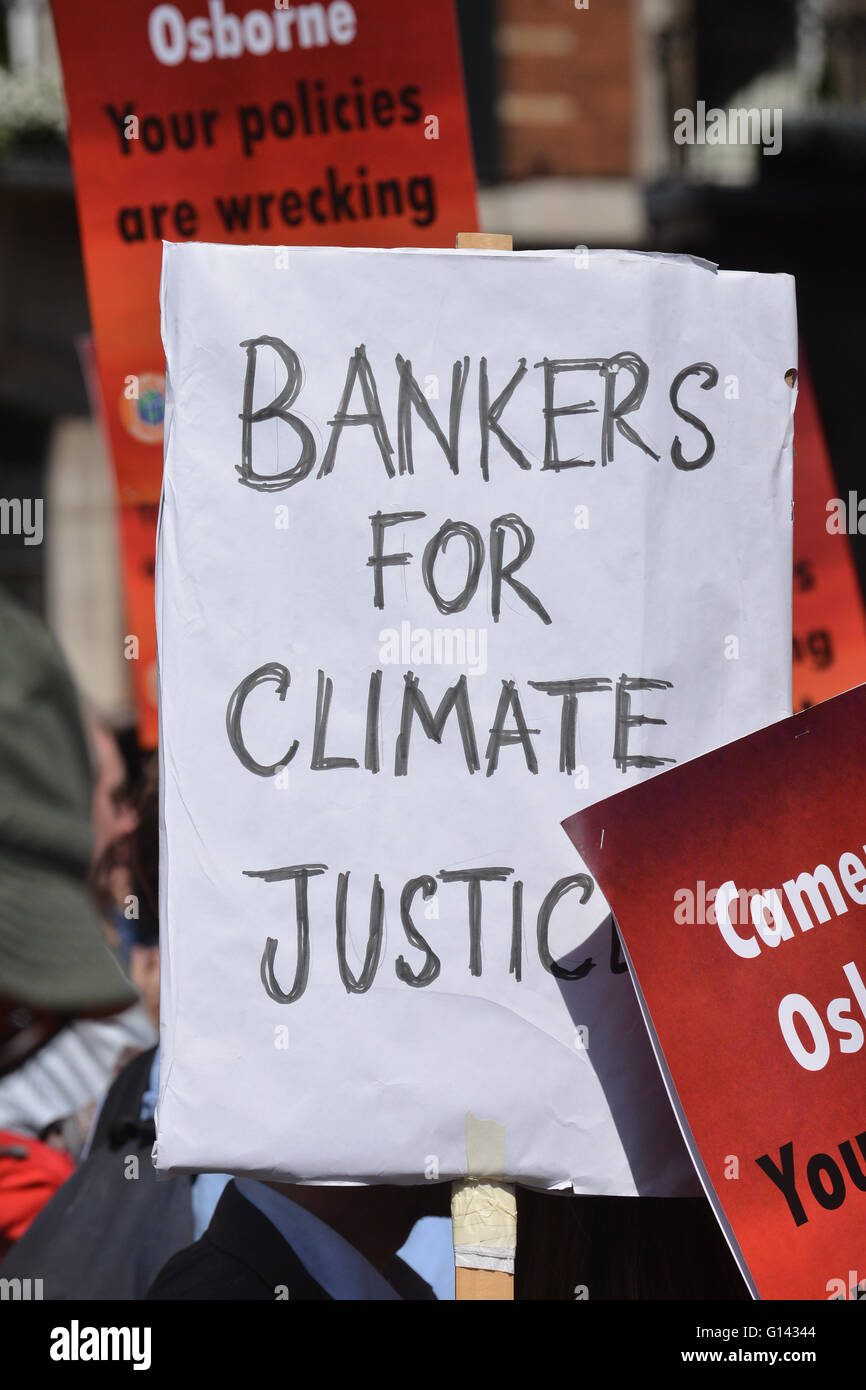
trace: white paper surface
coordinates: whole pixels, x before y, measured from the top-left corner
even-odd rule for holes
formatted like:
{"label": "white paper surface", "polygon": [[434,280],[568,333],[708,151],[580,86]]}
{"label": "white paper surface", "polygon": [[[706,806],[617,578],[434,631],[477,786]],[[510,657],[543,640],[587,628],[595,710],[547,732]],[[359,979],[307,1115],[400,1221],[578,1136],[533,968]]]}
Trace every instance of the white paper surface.
{"label": "white paper surface", "polygon": [[[162,1171],[209,1169],[298,1180],[411,1182],[488,1175],[606,1194],[679,1194],[695,1180],[626,973],[612,969],[609,911],[598,887],[574,881],[552,906],[547,933],[550,960],[583,975],[566,981],[543,966],[538,913],[558,883],[586,871],[559,828],[566,815],[660,769],[615,763],[618,730],[621,757],[686,760],[790,713],[791,438],[794,397],[783,376],[797,362],[793,281],[620,252],[497,253],[299,249],[165,244],[161,299],[168,370],[165,471],[157,566],[162,792],[162,1048],[155,1160]],[[395,773],[409,671],[433,714],[463,675],[465,746],[455,705],[434,742],[408,699],[406,773]],[[470,552],[480,559],[477,586],[462,611],[440,612],[423,580],[424,552],[446,521],[467,524],[434,559],[431,584],[444,602],[464,590]],[[467,1116],[505,1127],[505,1173],[484,1173],[467,1161]],[[577,695],[572,758],[564,698],[529,684],[593,679],[605,687]],[[399,358],[408,364],[443,440],[411,403],[398,421]],[[446,875],[488,869],[508,874],[480,883],[480,927],[470,941],[469,885]],[[454,366],[467,360],[455,459],[446,457]],[[364,978],[374,874],[381,885],[383,932]],[[341,882],[345,893],[346,976],[369,986],[351,993],[340,978],[336,921]],[[381,527],[380,554],[410,559],[376,567],[373,515],[422,511],[423,517]],[[308,927],[297,928],[296,880],[273,872],[327,865],[306,880]],[[269,408],[294,372],[296,392],[282,407],[293,419],[261,418],[244,425],[240,416]],[[526,362],[494,425],[482,431],[484,358],[491,407]],[[624,725],[623,676],[671,684],[630,691],[631,714],[666,722]],[[348,371],[361,344],[369,367],[366,404],[359,374],[343,407]],[[621,410],[644,365],[648,374],[639,408]],[[367,731],[371,675],[381,672],[378,714]],[[338,427],[336,416],[374,413],[373,381],[380,419]],[[316,722],[330,698],[326,738],[316,753]],[[308,938],[308,975],[298,968],[298,935]],[[529,531],[534,539],[523,565],[508,570]],[[553,408],[585,406],[544,419],[546,377]],[[490,736],[502,701],[504,739]],[[329,759],[354,759],[359,766],[312,766]],[[297,478],[305,445],[311,471]]]}

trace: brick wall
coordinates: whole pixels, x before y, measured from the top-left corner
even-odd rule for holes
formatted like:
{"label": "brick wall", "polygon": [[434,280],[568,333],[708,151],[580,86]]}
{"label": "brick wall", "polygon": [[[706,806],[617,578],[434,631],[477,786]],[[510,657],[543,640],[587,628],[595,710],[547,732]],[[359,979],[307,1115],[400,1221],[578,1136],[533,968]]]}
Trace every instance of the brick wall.
{"label": "brick wall", "polygon": [[501,144],[503,177],[520,178],[544,175],[625,176],[633,170],[634,73],[633,0],[588,0],[588,9],[577,9],[573,0],[499,0],[495,42],[499,92],[497,111]]}

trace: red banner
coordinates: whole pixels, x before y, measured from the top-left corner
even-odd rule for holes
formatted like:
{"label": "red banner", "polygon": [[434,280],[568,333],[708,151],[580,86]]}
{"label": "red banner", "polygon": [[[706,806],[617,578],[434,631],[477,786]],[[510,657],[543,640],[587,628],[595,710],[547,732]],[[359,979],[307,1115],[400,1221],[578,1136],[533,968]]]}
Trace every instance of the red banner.
{"label": "red banner", "polygon": [[857,1285],[866,1278],[866,855],[861,774],[855,753],[866,738],[866,685],[593,805],[565,822],[565,828],[614,910],[659,1060],[702,1180],[742,1267],[760,1297],[804,1299],[857,1298]]}
{"label": "red banner", "polygon": [[857,533],[860,523],[857,500],[838,496],[811,379],[804,367],[800,372],[798,397],[795,415],[794,482],[793,707],[796,712],[841,693],[866,680],[866,616],[848,536]]}
{"label": "red banner", "polygon": [[[411,5],[402,0],[333,0],[258,8],[249,0],[184,0],[162,5],[145,0],[54,0],[54,15],[63,68],[84,260],[105,422],[121,504],[156,504],[161,488],[165,379],[158,304],[162,241],[201,240],[275,245],[452,246],[458,232],[477,229],[475,186],[453,0]],[[148,607],[137,604],[140,642],[152,644],[152,591]],[[125,559],[127,579],[139,569],[139,549]],[[138,521],[126,518],[123,533],[141,539]]]}
{"label": "red banner", "polygon": [[156,635],[154,623],[154,572],[158,508],[157,504],[129,504],[120,508],[120,518],[127,620],[130,628],[125,641],[125,657],[131,661],[133,687],[138,715],[138,739],[143,748],[154,748],[158,740],[158,691]]}

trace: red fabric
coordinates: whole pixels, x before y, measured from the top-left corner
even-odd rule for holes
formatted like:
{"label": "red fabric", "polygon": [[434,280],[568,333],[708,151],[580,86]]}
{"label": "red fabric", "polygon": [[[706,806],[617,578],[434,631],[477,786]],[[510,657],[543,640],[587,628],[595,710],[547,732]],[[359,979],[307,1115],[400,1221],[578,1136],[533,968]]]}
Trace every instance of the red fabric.
{"label": "red fabric", "polygon": [[[69,1155],[42,1142],[10,1131],[0,1130],[0,1251],[4,1250],[21,1236],[42,1208],[72,1173],[76,1167]],[[20,1155],[20,1150],[26,1150],[26,1155]]]}

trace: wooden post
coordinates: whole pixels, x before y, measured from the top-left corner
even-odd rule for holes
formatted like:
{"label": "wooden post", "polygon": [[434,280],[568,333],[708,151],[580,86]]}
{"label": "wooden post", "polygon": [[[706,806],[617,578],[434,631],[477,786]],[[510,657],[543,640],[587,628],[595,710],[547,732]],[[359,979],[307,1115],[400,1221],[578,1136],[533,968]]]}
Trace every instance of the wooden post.
{"label": "wooden post", "polygon": [[[457,1301],[509,1301],[514,1299],[513,1257],[516,1252],[516,1194],[513,1186],[483,1179],[470,1178],[453,1183],[451,1204],[453,1235],[456,1257],[468,1263],[455,1266],[455,1293]],[[487,1263],[499,1264],[499,1268],[478,1268],[485,1258]],[[504,1268],[507,1255],[509,1268]]]}
{"label": "wooden post", "polygon": [[[489,1232],[493,1247],[510,1244],[516,1247],[516,1200],[514,1187],[478,1179],[468,1179],[452,1185],[452,1223],[455,1247],[469,1245],[477,1248],[479,1233]],[[484,1268],[456,1266],[456,1300],[461,1301],[505,1301],[514,1299],[514,1273]],[[456,244],[458,250],[486,250],[513,251],[512,235],[472,232],[458,234]]]}
{"label": "wooden post", "polygon": [[477,1269],[458,1267],[455,1271],[455,1296],[458,1301],[514,1301],[514,1278],[513,1274]]}
{"label": "wooden post", "polygon": [[457,249],[494,250],[513,251],[513,238],[509,234],[478,233],[459,233],[456,242]]}

